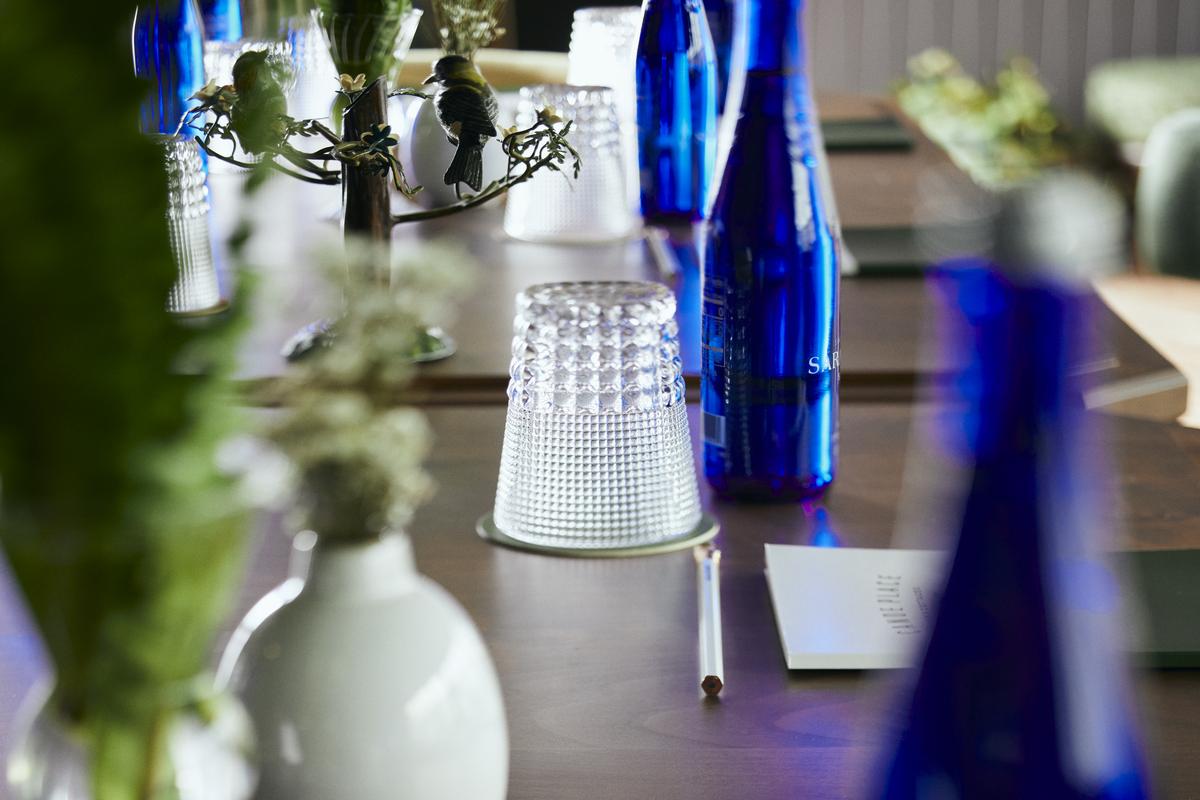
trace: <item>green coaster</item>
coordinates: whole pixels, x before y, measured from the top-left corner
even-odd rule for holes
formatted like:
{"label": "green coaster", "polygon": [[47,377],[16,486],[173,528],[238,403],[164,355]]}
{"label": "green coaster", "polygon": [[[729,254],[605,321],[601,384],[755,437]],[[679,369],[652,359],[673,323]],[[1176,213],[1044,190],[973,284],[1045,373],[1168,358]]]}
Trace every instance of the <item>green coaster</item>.
{"label": "green coaster", "polygon": [[703,513],[698,524],[690,531],[682,536],[665,541],[639,546],[604,548],[586,548],[551,546],[525,542],[509,537],[495,526],[493,515],[489,512],[477,522],[476,531],[484,539],[510,548],[543,554],[582,558],[601,558],[634,557],[661,554],[686,549],[712,540],[719,531],[719,523],[709,514]]}

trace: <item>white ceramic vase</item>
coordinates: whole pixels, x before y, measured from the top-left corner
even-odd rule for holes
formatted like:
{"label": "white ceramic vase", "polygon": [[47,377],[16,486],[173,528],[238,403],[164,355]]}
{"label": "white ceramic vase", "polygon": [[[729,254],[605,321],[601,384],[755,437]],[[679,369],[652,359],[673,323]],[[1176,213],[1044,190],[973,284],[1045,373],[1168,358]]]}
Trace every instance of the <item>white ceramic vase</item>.
{"label": "white ceramic vase", "polygon": [[[410,185],[423,187],[414,199],[423,207],[432,208],[453,204],[458,200],[454,187],[444,184],[444,175],[452,160],[456,149],[448,140],[445,132],[438,121],[432,101],[401,97],[403,113],[400,141],[400,160]],[[483,185],[503,178],[507,170],[507,159],[499,142],[494,138],[488,140],[483,149]],[[473,192],[464,185],[462,190],[467,193]]]}
{"label": "white ceramic vase", "polygon": [[498,678],[480,635],[464,610],[444,589],[416,572],[408,538],[397,533],[366,542],[319,541],[313,549],[307,579],[292,578],[270,593],[247,615],[224,655],[219,678],[241,697],[259,736],[259,800],[396,800],[494,800],[506,795],[508,764],[507,728]]}

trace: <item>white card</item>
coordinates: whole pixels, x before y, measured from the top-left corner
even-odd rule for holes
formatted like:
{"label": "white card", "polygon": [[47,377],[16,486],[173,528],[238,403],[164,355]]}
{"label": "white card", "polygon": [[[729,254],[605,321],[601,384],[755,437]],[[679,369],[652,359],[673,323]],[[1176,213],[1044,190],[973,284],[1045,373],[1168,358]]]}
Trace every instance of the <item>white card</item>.
{"label": "white card", "polygon": [[945,554],[939,551],[815,547],[766,544],[765,548],[767,577],[785,658],[789,669],[877,669],[910,667],[927,635],[935,613]]}

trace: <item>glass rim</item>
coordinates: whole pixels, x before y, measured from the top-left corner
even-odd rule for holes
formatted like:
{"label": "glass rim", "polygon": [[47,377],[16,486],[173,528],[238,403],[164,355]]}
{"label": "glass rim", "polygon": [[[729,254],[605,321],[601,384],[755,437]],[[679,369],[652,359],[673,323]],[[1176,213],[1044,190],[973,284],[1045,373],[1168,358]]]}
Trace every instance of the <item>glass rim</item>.
{"label": "glass rim", "polygon": [[[574,119],[576,112],[607,109],[618,110],[616,90],[610,86],[591,84],[578,85],[566,83],[541,83],[522,86],[519,91],[519,104],[527,115],[530,111],[529,106],[553,106],[564,119]],[[614,118],[613,123],[618,124]]]}
{"label": "glass rim", "polygon": [[395,19],[402,24],[413,17],[419,17],[423,16],[423,9],[411,6],[398,16],[383,14],[375,14],[352,12],[326,12],[319,8],[312,9],[309,13],[313,19],[318,21],[329,18]]}
{"label": "glass rim", "polygon": [[627,6],[594,6],[578,8],[574,11],[573,21],[601,22],[602,21],[623,20],[627,18],[640,17],[642,12],[641,5],[629,5]]}
{"label": "glass rim", "polygon": [[566,281],[541,283],[526,288],[517,294],[517,306],[521,309],[534,302],[550,305],[569,306],[603,300],[616,307],[656,301],[665,301],[674,306],[676,302],[675,295],[666,285],[651,281],[621,280],[594,280],[590,281]]}

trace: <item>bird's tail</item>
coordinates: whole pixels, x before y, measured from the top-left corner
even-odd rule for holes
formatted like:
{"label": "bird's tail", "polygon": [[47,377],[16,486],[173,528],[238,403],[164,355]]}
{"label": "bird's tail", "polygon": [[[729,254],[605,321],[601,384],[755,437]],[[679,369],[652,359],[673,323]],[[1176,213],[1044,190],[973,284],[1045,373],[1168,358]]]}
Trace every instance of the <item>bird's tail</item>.
{"label": "bird's tail", "polygon": [[459,142],[455,155],[444,177],[445,185],[454,185],[458,183],[465,183],[472,189],[477,192],[481,189],[483,176],[482,151],[481,143],[462,137]]}

